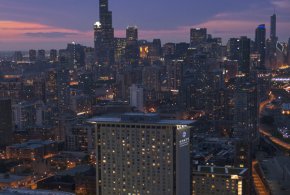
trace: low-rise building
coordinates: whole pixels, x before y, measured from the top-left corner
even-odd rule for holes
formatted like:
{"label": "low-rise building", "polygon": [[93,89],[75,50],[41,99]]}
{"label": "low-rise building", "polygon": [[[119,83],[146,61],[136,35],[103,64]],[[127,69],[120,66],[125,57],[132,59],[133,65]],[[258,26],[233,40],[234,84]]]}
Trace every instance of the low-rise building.
{"label": "low-rise building", "polygon": [[31,177],[30,175],[26,176],[15,175],[7,174],[0,174],[0,190],[6,187],[16,188],[27,185],[27,184],[31,183]]}
{"label": "low-rise building", "polygon": [[192,172],[192,181],[191,185],[192,189],[192,195],[206,195],[211,194],[220,195],[224,194],[233,195],[239,195],[248,194],[247,192],[251,191],[251,189],[247,189],[246,178],[246,172],[249,170],[246,168],[229,168],[225,167],[203,166],[198,166],[196,171]]}

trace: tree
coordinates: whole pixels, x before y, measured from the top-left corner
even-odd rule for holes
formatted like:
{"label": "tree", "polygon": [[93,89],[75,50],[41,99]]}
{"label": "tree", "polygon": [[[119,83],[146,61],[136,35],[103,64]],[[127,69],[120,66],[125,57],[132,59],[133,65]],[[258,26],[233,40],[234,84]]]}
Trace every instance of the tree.
{"label": "tree", "polygon": [[269,115],[264,115],[266,116],[262,116],[262,118],[260,120],[261,123],[264,124],[268,125],[272,125],[275,121],[274,117]]}

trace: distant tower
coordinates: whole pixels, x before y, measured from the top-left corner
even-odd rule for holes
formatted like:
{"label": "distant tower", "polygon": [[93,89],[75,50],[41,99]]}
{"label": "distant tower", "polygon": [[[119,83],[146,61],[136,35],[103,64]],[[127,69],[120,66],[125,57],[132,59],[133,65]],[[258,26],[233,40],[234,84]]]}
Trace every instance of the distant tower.
{"label": "distant tower", "polygon": [[0,133],[0,146],[7,146],[12,145],[12,114],[11,99],[0,99],[0,122],[1,126]]}
{"label": "distant tower", "polygon": [[239,45],[238,50],[239,57],[238,55],[239,69],[239,73],[241,74],[245,74],[247,83],[249,81],[250,65],[250,39],[249,39],[246,37],[240,37],[237,41]]}
{"label": "distant tower", "polygon": [[126,43],[125,52],[126,64],[132,64],[137,65],[136,62],[137,61],[139,57],[138,40],[138,30],[136,26],[134,27],[130,27],[128,26],[126,30]]}
{"label": "distant tower", "polygon": [[261,66],[265,65],[265,47],[266,37],[266,33],[265,24],[261,24],[256,28],[255,35],[256,52],[258,54],[260,54],[260,58],[261,60],[260,64]]}
{"label": "distant tower", "polygon": [[276,38],[276,14],[275,13],[271,16],[270,17],[270,37],[271,39]]}
{"label": "distant tower", "polygon": [[36,50],[29,50],[29,60],[31,61],[35,61],[36,59]]}
{"label": "distant tower", "polygon": [[53,49],[51,49],[50,52],[50,59],[53,61],[55,61],[57,57],[57,50]]}
{"label": "distant tower", "polygon": [[41,60],[45,60],[45,50],[41,49],[42,50],[38,50],[38,59]]}
{"label": "distant tower", "polygon": [[114,30],[112,27],[112,12],[110,11],[108,11],[108,0],[99,0],[99,12],[100,16],[99,16],[102,29],[102,39],[104,50],[106,50],[107,56],[107,62],[105,65],[109,70],[110,63],[111,65],[114,61]]}

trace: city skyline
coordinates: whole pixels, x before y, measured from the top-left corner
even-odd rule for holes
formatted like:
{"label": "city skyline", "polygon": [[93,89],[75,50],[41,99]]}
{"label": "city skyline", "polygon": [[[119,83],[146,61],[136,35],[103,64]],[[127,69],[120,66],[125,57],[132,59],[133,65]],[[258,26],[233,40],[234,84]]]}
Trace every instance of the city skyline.
{"label": "city skyline", "polygon": [[[285,0],[269,1],[260,1],[250,2],[249,0],[241,2],[234,2],[225,0],[217,2],[213,1],[205,2],[171,1],[161,1],[149,3],[125,0],[121,2],[109,1],[109,10],[113,12],[113,27],[115,30],[115,37],[125,37],[128,21],[131,27],[136,23],[138,28],[138,38],[151,41],[155,38],[160,38],[162,45],[168,42],[189,42],[190,28],[207,28],[208,33],[215,37],[222,37],[224,46],[231,37],[247,36],[253,40],[255,35],[255,28],[260,24],[265,24],[266,28],[266,38],[270,38],[270,17],[274,12],[274,7],[276,7],[277,22],[277,35],[279,42],[287,42],[289,37],[288,33],[290,30],[290,17],[287,11],[290,7],[290,2]],[[93,47],[93,24],[97,21],[99,21],[98,0],[90,0],[81,3],[77,1],[59,1],[55,7],[54,0],[47,2],[40,2],[33,0],[23,2],[18,0],[12,2],[3,0],[1,7],[0,19],[0,51],[24,50],[35,49],[43,49],[47,50],[52,48],[57,49],[64,48],[68,42],[76,42],[84,45]],[[18,6],[14,6],[16,2]]]}

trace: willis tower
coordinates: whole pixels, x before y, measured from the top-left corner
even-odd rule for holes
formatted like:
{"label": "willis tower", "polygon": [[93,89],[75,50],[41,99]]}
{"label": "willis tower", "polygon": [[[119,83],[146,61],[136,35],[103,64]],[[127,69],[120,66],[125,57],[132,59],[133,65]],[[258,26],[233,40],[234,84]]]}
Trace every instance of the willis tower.
{"label": "willis tower", "polygon": [[[96,26],[95,24],[95,52],[101,54],[102,56],[97,56],[96,60],[102,67],[101,76],[108,76],[110,65],[114,64],[114,30],[112,27],[112,12],[108,10],[108,0],[99,0],[99,13],[100,23]],[[103,33],[97,33],[97,30],[101,31]],[[100,61],[99,57],[103,58]],[[100,51],[97,50],[102,50]]]}

